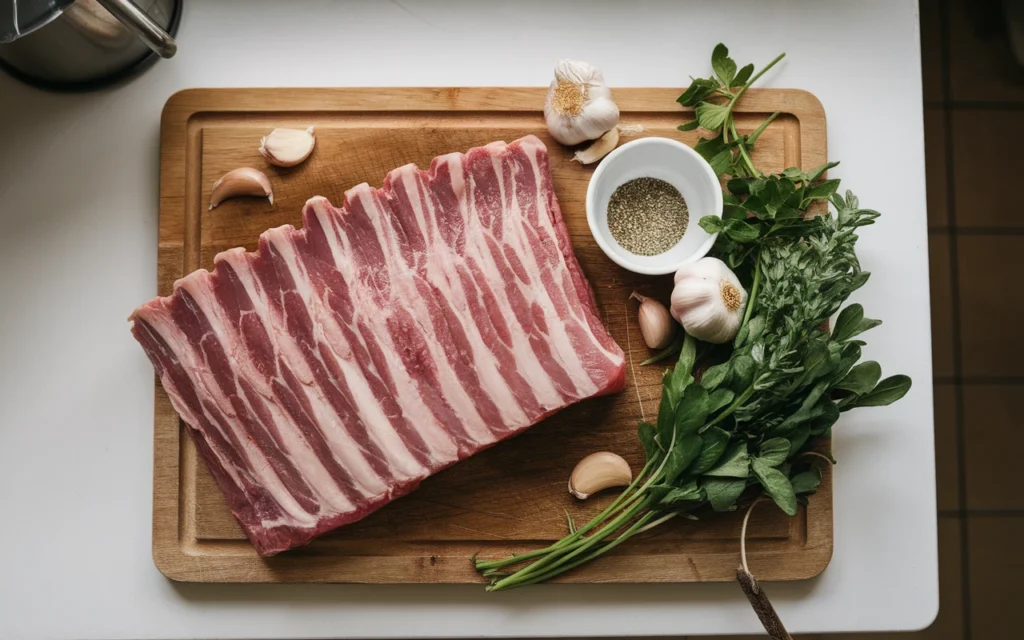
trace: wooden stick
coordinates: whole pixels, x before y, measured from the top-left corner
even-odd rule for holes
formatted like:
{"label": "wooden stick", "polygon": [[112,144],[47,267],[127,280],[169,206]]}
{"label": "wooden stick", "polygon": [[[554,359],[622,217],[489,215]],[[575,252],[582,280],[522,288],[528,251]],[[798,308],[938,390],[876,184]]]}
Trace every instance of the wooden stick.
{"label": "wooden stick", "polygon": [[740,567],[737,571],[737,580],[768,635],[774,640],[792,640],[792,636],[787,631],[777,614],[767,595],[760,587],[754,576]]}
{"label": "wooden stick", "polygon": [[788,633],[773,607],[767,595],[760,587],[756,579],[749,570],[746,552],[746,535],[747,527],[752,511],[757,504],[762,501],[763,496],[759,496],[749,507],[744,517],[741,532],[741,564],[736,573],[737,580],[768,635],[774,640],[792,640],[792,636]]}

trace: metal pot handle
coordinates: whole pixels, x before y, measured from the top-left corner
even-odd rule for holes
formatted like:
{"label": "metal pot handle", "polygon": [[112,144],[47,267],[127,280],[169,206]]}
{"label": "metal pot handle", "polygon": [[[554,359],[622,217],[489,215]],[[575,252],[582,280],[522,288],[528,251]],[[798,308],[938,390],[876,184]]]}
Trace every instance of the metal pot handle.
{"label": "metal pot handle", "polygon": [[164,58],[170,58],[175,55],[177,48],[174,39],[131,0],[98,0],[98,2],[127,28],[137,36],[152,50]]}

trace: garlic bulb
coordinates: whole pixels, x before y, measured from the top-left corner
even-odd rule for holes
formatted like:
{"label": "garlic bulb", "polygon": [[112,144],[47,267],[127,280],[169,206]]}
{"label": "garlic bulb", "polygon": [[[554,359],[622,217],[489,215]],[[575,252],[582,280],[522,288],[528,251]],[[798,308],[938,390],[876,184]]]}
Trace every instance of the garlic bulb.
{"label": "garlic bulb", "polygon": [[654,299],[641,295],[634,291],[630,297],[639,301],[638,320],[642,336],[646,345],[652,349],[663,349],[671,343],[678,330],[679,326],[662,303]]}
{"label": "garlic bulb", "polygon": [[680,322],[687,333],[700,340],[715,344],[723,344],[733,339],[739,330],[746,307],[747,294],[736,276],[725,263],[716,258],[705,258],[684,266],[675,273],[675,285],[671,298],[671,314]]}
{"label": "garlic bulb", "polygon": [[544,114],[549,132],[560,143],[569,146],[597,139],[617,125],[619,118],[619,109],[612,99],[610,89],[604,85],[603,72],[584,62],[561,60],[555,67],[555,77],[550,86],[544,106]]}

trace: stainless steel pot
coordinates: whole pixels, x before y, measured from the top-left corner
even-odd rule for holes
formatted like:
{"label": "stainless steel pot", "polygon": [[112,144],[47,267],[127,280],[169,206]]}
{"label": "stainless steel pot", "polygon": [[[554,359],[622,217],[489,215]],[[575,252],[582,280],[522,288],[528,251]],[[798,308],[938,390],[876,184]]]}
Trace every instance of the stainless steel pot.
{"label": "stainless steel pot", "polygon": [[172,35],[176,31],[181,11],[181,0],[110,0],[0,0],[0,68],[28,83],[60,90],[90,89],[117,81],[150,65],[157,57],[170,58],[176,53],[176,45]]}

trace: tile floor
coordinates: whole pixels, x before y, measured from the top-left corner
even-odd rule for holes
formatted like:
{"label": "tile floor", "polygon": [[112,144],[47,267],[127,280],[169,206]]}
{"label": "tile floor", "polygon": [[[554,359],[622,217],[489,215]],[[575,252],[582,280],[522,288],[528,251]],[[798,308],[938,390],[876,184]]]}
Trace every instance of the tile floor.
{"label": "tile floor", "polygon": [[1023,165],[1015,142],[1024,136],[1024,69],[1013,60],[998,0],[920,0],[928,211],[930,244],[940,570],[940,611],[936,624],[924,631],[906,634],[849,634],[799,637],[816,640],[1011,640],[1024,637],[1015,604],[1024,594],[1024,584],[1018,578],[1024,568],[1024,494],[1015,490],[1016,452],[1024,448],[1024,430],[1014,409],[1024,391],[1024,338],[1011,319],[1024,309],[1024,290],[1013,281],[1024,268],[1024,217],[1003,196],[1006,186],[1018,180]]}

